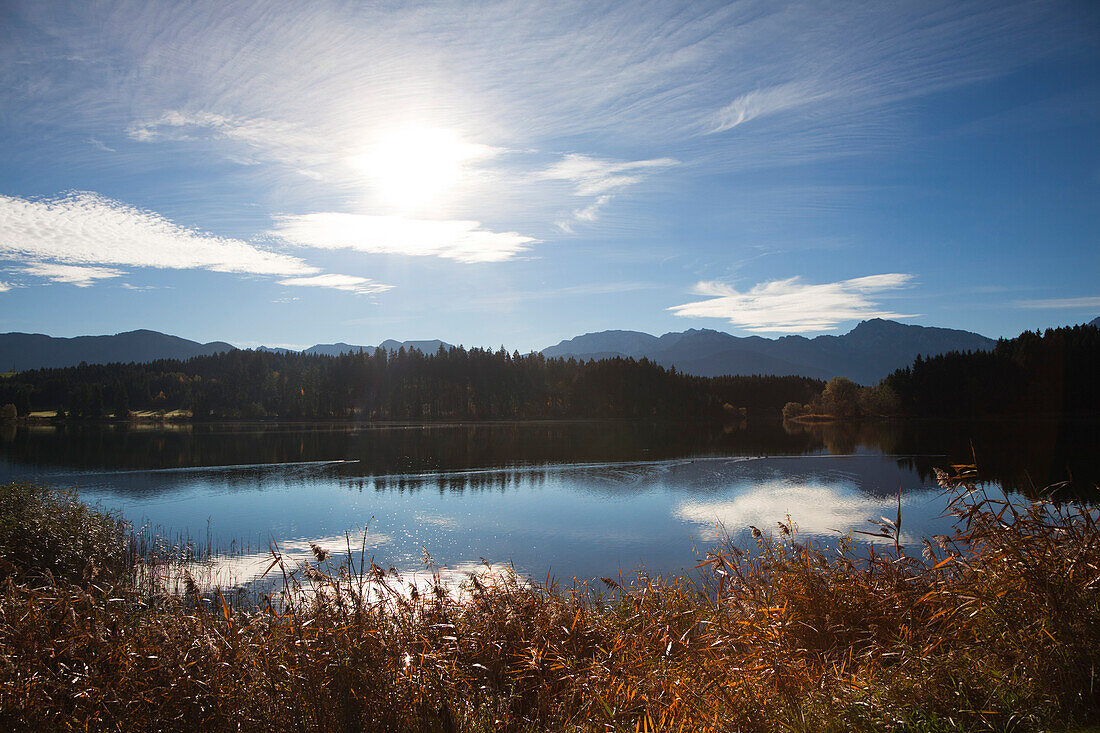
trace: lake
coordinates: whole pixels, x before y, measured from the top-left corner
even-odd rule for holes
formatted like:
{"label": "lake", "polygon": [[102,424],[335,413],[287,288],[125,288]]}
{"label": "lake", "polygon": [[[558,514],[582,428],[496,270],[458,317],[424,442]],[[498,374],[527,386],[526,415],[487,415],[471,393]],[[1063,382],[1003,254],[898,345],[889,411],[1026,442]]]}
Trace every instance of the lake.
{"label": "lake", "polygon": [[482,563],[511,564],[524,576],[590,579],[644,570],[661,575],[690,569],[722,538],[750,545],[749,524],[767,531],[790,515],[805,539],[833,543],[842,533],[871,528],[867,520],[895,514],[901,488],[904,542],[916,550],[921,536],[945,531],[944,500],[931,474],[932,468],[977,459],[987,484],[1030,495],[1050,484],[1072,478],[1060,497],[1095,497],[1100,430],[1096,424],[907,422],[860,425],[738,424],[719,426],[679,423],[587,421],[409,425],[236,423],[228,424],[10,424],[0,427],[0,481],[26,479],[78,490],[83,499],[119,512],[132,523],[212,549],[220,557],[221,582],[246,583],[265,567],[273,540],[291,557],[306,558],[310,540],[332,550],[363,547],[378,565],[410,571],[422,568],[425,553],[451,573],[461,573]]}

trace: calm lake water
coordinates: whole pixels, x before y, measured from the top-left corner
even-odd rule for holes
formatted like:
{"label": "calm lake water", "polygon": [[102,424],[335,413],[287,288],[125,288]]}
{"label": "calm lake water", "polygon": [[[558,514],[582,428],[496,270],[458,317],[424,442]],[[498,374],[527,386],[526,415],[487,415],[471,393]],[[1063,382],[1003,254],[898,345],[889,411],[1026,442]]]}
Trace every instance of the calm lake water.
{"label": "calm lake water", "polygon": [[381,567],[420,569],[424,552],[456,573],[481,563],[511,563],[525,576],[591,579],[644,569],[655,574],[690,569],[722,536],[749,545],[748,524],[771,530],[790,514],[805,538],[832,542],[842,533],[870,527],[865,520],[895,515],[898,489],[902,490],[903,540],[916,547],[920,536],[944,531],[943,500],[931,476],[931,467],[971,461],[972,450],[989,483],[1023,494],[1072,477],[1066,496],[1095,496],[1100,432],[1097,425],[912,423],[855,426],[746,424],[724,426],[631,422],[534,422],[448,425],[355,426],[344,424],[0,425],[0,480],[29,479],[78,490],[84,499],[118,511],[130,521],[219,550],[237,582],[263,570],[271,540],[291,555],[307,556],[309,540],[333,549],[362,545]]}

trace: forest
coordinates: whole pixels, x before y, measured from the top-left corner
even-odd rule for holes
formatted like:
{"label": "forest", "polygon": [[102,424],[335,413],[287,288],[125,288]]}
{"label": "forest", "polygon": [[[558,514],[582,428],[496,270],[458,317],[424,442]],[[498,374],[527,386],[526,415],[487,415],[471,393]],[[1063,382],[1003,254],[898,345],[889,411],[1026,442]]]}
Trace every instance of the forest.
{"label": "forest", "polygon": [[896,371],[883,382],[895,395],[901,414],[918,417],[1005,417],[1010,416],[1055,417],[1094,416],[1100,412],[1100,328],[1088,325],[1047,329],[1043,332],[1025,332],[1013,339],[1001,339],[990,352],[952,353],[917,359],[911,367]]}
{"label": "forest", "polygon": [[68,417],[93,418],[128,415],[132,411],[190,411],[194,419],[243,418],[401,420],[541,419],[564,418],[717,418],[761,414],[776,415],[786,401],[808,402],[825,387],[821,380],[799,377],[692,377],[644,360],[614,359],[587,362],[489,350],[455,347],[427,355],[415,350],[351,352],[336,357],[237,350],[183,361],[165,360],[146,363],[91,365],[20,372],[0,380],[0,405],[13,404],[18,415],[56,410]]}

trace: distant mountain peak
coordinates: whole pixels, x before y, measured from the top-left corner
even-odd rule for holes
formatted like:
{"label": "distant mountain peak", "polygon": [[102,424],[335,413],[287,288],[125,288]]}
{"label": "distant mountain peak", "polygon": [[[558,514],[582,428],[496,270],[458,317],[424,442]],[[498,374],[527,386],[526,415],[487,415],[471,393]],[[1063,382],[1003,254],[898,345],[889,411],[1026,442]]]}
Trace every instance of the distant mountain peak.
{"label": "distant mountain peak", "polygon": [[612,330],[600,332],[587,333],[561,342],[542,351],[545,356],[552,357],[567,355],[583,355],[588,358],[620,355],[627,356],[638,356],[645,351],[652,348],[659,341],[657,337],[643,332],[624,330]]}
{"label": "distant mountain peak", "polygon": [[[911,324],[903,324],[896,321],[879,318],[871,318],[859,322],[849,333],[861,330],[879,329],[890,328],[907,327]],[[921,328],[919,325],[917,328]]]}
{"label": "distant mountain peak", "polygon": [[820,378],[846,376],[862,383],[876,382],[895,370],[909,365],[917,355],[930,355],[953,351],[972,351],[992,348],[995,342],[980,335],[964,331],[899,323],[888,319],[875,318],[862,321],[846,334],[818,336],[812,339],[796,335],[771,339],[758,336],[739,337],[720,331],[696,328],[666,333],[658,338],[637,332],[610,331],[584,334],[543,350],[544,356],[589,359],[620,355],[648,359],[662,365],[701,376],[769,374],[780,375],[799,375]]}
{"label": "distant mountain peak", "polygon": [[434,353],[442,346],[449,349],[452,345],[439,340],[399,341],[392,339],[387,339],[376,346],[355,345],[342,342],[328,344],[317,344],[304,350],[302,354],[336,356],[351,352],[355,353],[360,351],[366,354],[373,354],[378,348],[387,351],[396,351],[403,348],[407,351],[414,349],[418,350],[425,354]]}

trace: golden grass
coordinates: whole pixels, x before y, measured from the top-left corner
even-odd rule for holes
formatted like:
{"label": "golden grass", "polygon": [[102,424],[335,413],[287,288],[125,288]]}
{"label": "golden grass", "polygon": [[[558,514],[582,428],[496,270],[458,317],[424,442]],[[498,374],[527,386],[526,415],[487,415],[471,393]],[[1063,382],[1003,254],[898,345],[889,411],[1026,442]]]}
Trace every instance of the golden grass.
{"label": "golden grass", "polygon": [[221,593],[164,598],[89,581],[76,585],[6,581],[0,596],[0,726],[72,730],[744,730],[1045,730],[1100,721],[1100,695],[1095,678],[1100,646],[1100,537],[1095,510],[1037,502],[1010,503],[977,489],[973,467],[961,466],[942,478],[959,525],[953,535],[934,538],[916,555],[897,543],[902,517],[881,520],[875,532],[893,541],[886,551],[864,549],[849,538],[832,550],[799,543],[796,527],[780,522],[775,539],[762,532],[752,553],[728,545],[708,555],[699,580],[637,577],[626,583],[604,578],[600,588],[532,585],[507,572],[471,577],[460,598],[438,581],[420,592],[351,551],[340,565],[320,546],[308,568],[288,567],[274,547],[271,572],[283,573],[285,603],[234,608]]}

